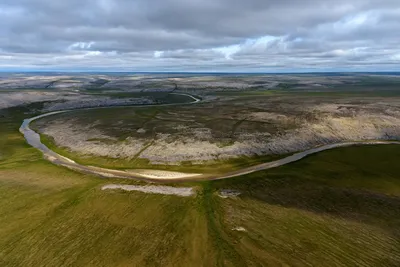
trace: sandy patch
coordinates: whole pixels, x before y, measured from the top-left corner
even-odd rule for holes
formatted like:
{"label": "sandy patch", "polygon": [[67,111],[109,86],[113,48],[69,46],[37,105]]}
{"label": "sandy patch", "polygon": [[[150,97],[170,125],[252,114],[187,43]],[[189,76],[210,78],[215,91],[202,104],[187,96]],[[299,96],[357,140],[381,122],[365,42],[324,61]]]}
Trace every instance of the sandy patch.
{"label": "sandy patch", "polygon": [[218,196],[225,199],[228,198],[234,198],[240,195],[242,193],[236,190],[228,189],[221,189],[220,191],[219,189]]}
{"label": "sandy patch", "polygon": [[154,194],[173,195],[181,196],[186,197],[191,196],[195,194],[193,188],[180,187],[160,186],[155,186],[151,185],[147,186],[127,185],[110,184],[102,187],[102,190],[118,190],[116,189],[127,191],[137,191],[141,192]]}
{"label": "sandy patch", "polygon": [[174,172],[170,171],[154,170],[137,169],[135,170],[127,170],[128,173],[135,174],[148,178],[153,178],[158,179],[156,178],[173,179],[186,178],[199,176],[202,174],[190,173]]}
{"label": "sandy patch", "polygon": [[236,227],[231,230],[235,231],[242,232],[247,232],[247,230],[243,227]]}

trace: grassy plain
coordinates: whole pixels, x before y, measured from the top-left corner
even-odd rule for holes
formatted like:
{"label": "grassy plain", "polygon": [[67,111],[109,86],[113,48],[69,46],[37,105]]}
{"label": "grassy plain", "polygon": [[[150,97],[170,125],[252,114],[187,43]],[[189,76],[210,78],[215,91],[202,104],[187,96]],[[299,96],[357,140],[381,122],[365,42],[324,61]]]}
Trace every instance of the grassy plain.
{"label": "grassy plain", "polygon": [[104,91],[96,89],[97,90],[88,90],[84,91],[89,95],[98,96],[107,96],[113,98],[139,98],[143,97],[153,99],[155,103],[171,104],[172,103],[187,103],[194,102],[192,98],[184,95],[176,94],[171,94],[170,91],[147,91],[149,92],[144,91],[124,92],[119,91],[113,92],[113,90],[108,90]]}
{"label": "grassy plain", "polygon": [[[400,182],[399,147],[394,145],[351,147],[322,152],[290,165],[229,180],[184,184],[197,187],[197,196],[186,198],[130,192],[99,190],[102,185],[110,183],[137,183],[133,181],[104,179],[74,172],[51,164],[43,160],[39,152],[28,146],[18,132],[18,128],[23,118],[34,114],[25,114],[35,106],[27,108],[13,108],[2,112],[0,134],[0,266],[311,266],[400,266]],[[220,189],[233,189],[242,193],[239,197],[222,199],[217,195]]]}

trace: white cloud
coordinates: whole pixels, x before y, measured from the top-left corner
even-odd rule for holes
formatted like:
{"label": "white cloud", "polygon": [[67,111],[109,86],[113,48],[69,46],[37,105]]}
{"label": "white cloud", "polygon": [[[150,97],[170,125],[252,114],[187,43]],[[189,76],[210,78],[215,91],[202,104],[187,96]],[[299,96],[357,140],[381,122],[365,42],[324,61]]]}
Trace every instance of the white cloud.
{"label": "white cloud", "polygon": [[77,42],[72,44],[68,47],[67,51],[68,50],[88,50],[96,43],[94,42]]}
{"label": "white cloud", "polygon": [[158,58],[162,57],[164,52],[162,51],[155,51],[154,53],[154,57],[157,58]]}
{"label": "white cloud", "polygon": [[249,0],[245,1],[221,0],[121,0],[117,2],[112,0],[76,0],[62,1],[40,0],[3,0],[0,6],[2,25],[0,29],[0,68],[41,68],[68,69],[91,68],[143,70],[203,70],[211,69],[225,71],[304,69],[351,69],[361,65],[371,69],[393,68],[393,63],[398,61],[400,37],[397,32],[400,27],[400,2],[393,0],[303,0]]}

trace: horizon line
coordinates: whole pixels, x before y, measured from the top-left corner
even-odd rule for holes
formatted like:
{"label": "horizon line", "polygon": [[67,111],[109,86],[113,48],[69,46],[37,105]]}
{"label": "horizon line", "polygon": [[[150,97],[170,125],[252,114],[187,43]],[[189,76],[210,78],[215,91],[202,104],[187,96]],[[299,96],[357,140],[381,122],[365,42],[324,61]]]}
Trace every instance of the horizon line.
{"label": "horizon line", "polygon": [[350,74],[352,73],[357,74],[371,73],[390,74],[400,74],[400,71],[351,71],[347,70],[337,71],[300,71],[278,72],[261,72],[239,71],[118,71],[112,70],[108,71],[102,70],[1,70],[0,68],[0,73],[127,73],[150,74],[305,74],[328,73],[335,74],[339,73]]}

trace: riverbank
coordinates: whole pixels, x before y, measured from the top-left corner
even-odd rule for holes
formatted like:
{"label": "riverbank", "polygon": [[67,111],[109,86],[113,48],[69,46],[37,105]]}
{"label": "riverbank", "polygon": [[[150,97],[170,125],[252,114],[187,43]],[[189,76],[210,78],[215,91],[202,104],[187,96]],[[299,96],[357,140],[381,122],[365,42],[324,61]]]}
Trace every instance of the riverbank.
{"label": "riverbank", "polygon": [[[127,171],[104,168],[99,167],[82,165],[51,150],[41,142],[40,135],[29,127],[30,123],[38,119],[45,117],[72,111],[74,110],[66,110],[47,113],[29,119],[25,119],[20,128],[20,132],[24,135],[27,143],[41,151],[46,159],[55,164],[85,173],[88,173],[104,177],[135,179],[151,182],[166,182],[189,181],[216,180],[236,177],[263,170],[274,168],[300,160],[309,155],[336,148],[358,145],[372,145],[395,144],[400,144],[398,141],[387,141],[377,140],[346,142],[325,145],[300,152],[290,156],[274,161],[260,164],[228,173],[215,175],[211,174],[188,173],[150,170],[131,170]],[[190,96],[193,100],[192,104],[200,102],[200,99]]]}

